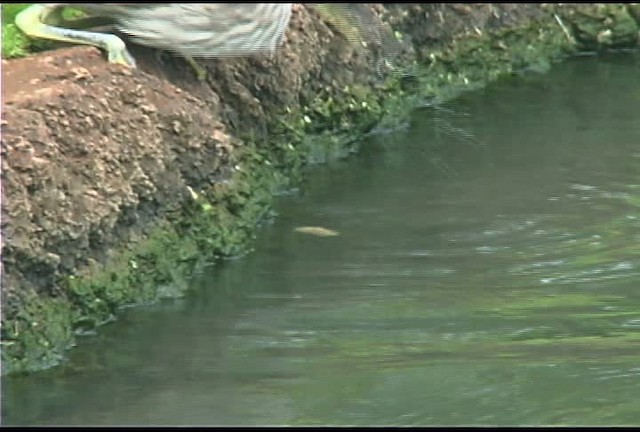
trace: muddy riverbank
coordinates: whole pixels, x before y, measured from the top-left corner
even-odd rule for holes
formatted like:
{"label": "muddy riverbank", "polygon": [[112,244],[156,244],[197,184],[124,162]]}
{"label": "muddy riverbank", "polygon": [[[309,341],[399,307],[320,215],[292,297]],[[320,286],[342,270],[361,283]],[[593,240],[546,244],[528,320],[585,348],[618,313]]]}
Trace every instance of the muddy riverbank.
{"label": "muddy riverbank", "polygon": [[179,295],[187,286],[188,275],[201,263],[241,254],[249,248],[256,225],[270,216],[269,204],[274,192],[297,184],[308,161],[339,157],[353,150],[353,142],[377,124],[398,122],[416,98],[444,99],[508,74],[541,71],[550,63],[577,52],[614,48],[637,48],[640,16],[637,5],[435,4],[376,6],[375,10],[402,41],[403,50],[395,61],[399,67],[413,72],[410,82],[393,74],[382,80],[371,65],[377,52],[351,44],[310,8],[296,5],[283,48],[271,57],[203,61],[208,73],[206,82],[198,81],[185,61],[137,47],[132,50],[141,67],[133,71],[107,64],[98,50],[84,47],[67,48],[3,62],[2,165],[2,373],[28,371],[57,364],[73,342],[75,333],[88,331],[113,318],[121,305],[153,301],[161,296]]}

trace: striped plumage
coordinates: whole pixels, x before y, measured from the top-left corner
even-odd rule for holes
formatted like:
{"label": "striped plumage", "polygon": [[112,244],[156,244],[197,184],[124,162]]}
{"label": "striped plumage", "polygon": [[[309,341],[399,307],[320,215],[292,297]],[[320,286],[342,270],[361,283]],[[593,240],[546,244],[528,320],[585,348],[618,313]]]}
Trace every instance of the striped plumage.
{"label": "striped plumage", "polygon": [[132,41],[143,45],[172,51],[186,56],[201,57],[243,56],[255,53],[272,51],[280,45],[291,15],[291,3],[126,3],[75,4],[65,4],[82,10],[89,14],[112,19],[119,30],[130,36]]}
{"label": "striped plumage", "polygon": [[[32,37],[97,46],[107,51],[109,62],[134,67],[136,62],[123,41],[116,35],[83,30],[103,21],[114,24],[122,32],[129,35],[134,42],[156,48],[172,51],[186,57],[196,71],[200,79],[204,79],[205,71],[193,61],[193,57],[247,56],[256,53],[273,51],[280,45],[291,15],[292,4],[288,3],[81,3],[35,3],[16,15],[16,24],[23,32]],[[65,21],[60,12],[64,6],[71,6],[89,14],[88,18]]]}

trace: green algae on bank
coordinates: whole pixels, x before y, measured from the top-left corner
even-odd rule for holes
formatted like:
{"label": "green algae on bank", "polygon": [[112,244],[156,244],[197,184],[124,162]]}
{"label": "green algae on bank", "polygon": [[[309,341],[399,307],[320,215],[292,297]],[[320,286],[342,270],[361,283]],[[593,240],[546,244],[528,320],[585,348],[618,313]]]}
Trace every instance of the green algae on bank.
{"label": "green algae on bank", "polygon": [[[311,162],[323,162],[345,156],[357,149],[357,140],[373,126],[392,127],[403,121],[416,104],[426,100],[443,102],[457,96],[460,92],[478,88],[505,75],[547,70],[550,64],[572,54],[579,48],[567,31],[575,14],[561,17],[550,12],[545,20],[520,28],[456,38],[441,50],[430,52],[428,64],[415,69],[414,83],[409,93],[403,86],[401,77],[392,76],[380,87],[353,86],[320,93],[307,107],[287,107],[272,130],[272,141],[267,149],[247,142],[239,167],[230,181],[215,184],[207,190],[196,191],[174,219],[159,226],[149,236],[130,249],[122,251],[104,267],[97,264],[80,273],[64,277],[59,283],[64,294],[58,297],[24,299],[24,304],[6,311],[3,317],[2,344],[3,373],[22,372],[51,366],[63,358],[64,350],[73,344],[74,332],[85,332],[113,319],[119,307],[155,301],[162,296],[180,296],[187,288],[189,276],[198,265],[241,254],[249,249],[259,223],[271,217],[270,204],[275,192],[299,183],[305,166]],[[612,26],[603,20],[601,26]],[[630,40],[619,37],[610,40]]]}
{"label": "green algae on bank", "polygon": [[[214,185],[210,191],[199,194],[183,207],[182,215],[174,222],[161,225],[145,240],[118,255],[103,268],[96,264],[79,274],[67,276],[59,281],[66,298],[40,298],[35,295],[23,302],[26,307],[4,311],[2,332],[2,357],[3,373],[30,371],[50,367],[61,360],[64,350],[73,345],[73,333],[84,333],[115,319],[118,308],[128,305],[153,302],[164,296],[178,297],[187,289],[186,279],[198,263],[212,262],[219,258],[236,256],[246,251],[254,235],[256,224],[269,216],[269,203],[279,178],[270,170],[262,170],[260,164],[254,164],[251,170],[239,170],[229,182]],[[207,199],[208,195],[216,194],[214,198]]]}

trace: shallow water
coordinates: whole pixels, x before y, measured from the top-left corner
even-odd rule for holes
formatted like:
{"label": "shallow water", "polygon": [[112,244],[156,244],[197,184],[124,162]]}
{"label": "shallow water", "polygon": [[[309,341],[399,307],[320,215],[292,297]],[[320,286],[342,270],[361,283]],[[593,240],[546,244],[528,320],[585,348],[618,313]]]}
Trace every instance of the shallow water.
{"label": "shallow water", "polygon": [[[261,229],[254,253],[202,272],[187,297],[125,312],[117,322],[101,328],[97,336],[83,338],[64,366],[23,377],[3,379],[3,423],[10,424],[407,425],[539,425],[543,424],[640,425],[640,158],[640,58],[628,55],[577,59],[555,67],[548,75],[519,77],[501,82],[438,109],[416,110],[407,129],[370,137],[357,157],[313,169],[300,195],[281,197],[276,222]],[[294,230],[303,226],[317,226],[337,231],[338,236],[320,236]]]}

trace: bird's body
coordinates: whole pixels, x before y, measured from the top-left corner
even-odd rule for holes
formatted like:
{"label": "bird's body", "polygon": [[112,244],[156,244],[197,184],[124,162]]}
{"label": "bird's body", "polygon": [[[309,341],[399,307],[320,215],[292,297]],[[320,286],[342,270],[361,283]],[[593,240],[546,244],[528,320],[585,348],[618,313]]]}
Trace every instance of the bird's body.
{"label": "bird's body", "polygon": [[96,3],[90,4],[71,3],[58,5],[77,8],[89,14],[112,19],[120,31],[130,36],[132,41],[143,45],[175,52],[185,56],[200,57],[243,56],[256,53],[273,51],[279,46],[291,16],[291,3],[121,3]]}
{"label": "bird's body", "polygon": [[187,57],[212,57],[241,56],[274,51],[281,42],[291,15],[292,3],[81,3],[49,3],[32,5],[16,16],[16,25],[29,36],[93,45],[105,49],[109,55],[109,61],[135,67],[135,61],[120,38],[114,35],[59,27],[47,24],[47,18],[66,6],[74,7],[94,17],[101,17],[113,22],[120,31],[130,36],[133,41],[143,45],[171,51]]}

